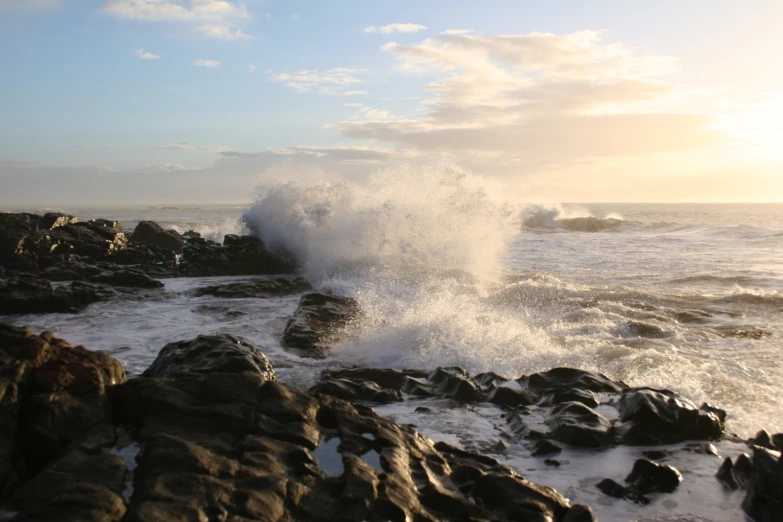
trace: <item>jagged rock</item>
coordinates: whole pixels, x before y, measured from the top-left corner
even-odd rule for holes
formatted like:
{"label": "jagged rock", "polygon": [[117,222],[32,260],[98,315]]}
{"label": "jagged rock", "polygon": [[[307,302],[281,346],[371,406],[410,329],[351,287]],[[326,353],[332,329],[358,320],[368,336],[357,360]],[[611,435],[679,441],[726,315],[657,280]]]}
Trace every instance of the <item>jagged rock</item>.
{"label": "jagged rock", "polygon": [[783,521],[783,456],[774,457],[769,451],[759,447],[753,447],[752,469],[747,487],[747,492],[742,504],[743,510],[756,522],[778,522]]}
{"label": "jagged rock", "polygon": [[476,383],[470,377],[467,371],[458,367],[440,367],[430,373],[427,377],[428,382],[432,387],[435,394],[456,400],[471,402],[484,399],[484,395]]}
{"label": "jagged rock", "polygon": [[321,293],[311,293],[303,296],[297,309],[289,320],[284,331],[283,340],[285,346],[302,350],[308,355],[315,356],[323,355],[325,348],[325,343],[338,327],[342,327],[357,316],[358,312],[356,301],[351,298],[340,297]]}
{"label": "jagged rock", "polygon": [[0,280],[0,314],[55,313],[64,313],[75,312],[91,303],[110,298],[114,295],[110,290],[100,286],[79,282],[73,282],[70,286],[54,289],[48,281],[29,274],[20,274],[11,278]]}
{"label": "jagged rock", "polygon": [[531,454],[533,456],[555,455],[562,452],[562,448],[548,440],[543,439],[534,443]]}
{"label": "jagged rock", "polygon": [[203,373],[235,373],[247,371],[257,374],[265,381],[276,381],[276,375],[265,355],[246,339],[225,334],[197,336],[194,340],[169,343],[162,348],[152,365],[142,374],[146,377],[170,377]]}
{"label": "jagged rock", "polygon": [[194,276],[288,274],[296,273],[299,269],[294,260],[289,256],[269,252],[262,241],[256,237],[248,236],[226,235],[222,245],[216,242],[202,238],[192,236],[187,239],[183,253],[183,258],[180,269],[183,274]]}
{"label": "jagged rock", "polygon": [[624,392],[620,399],[619,406],[621,419],[626,423],[620,430],[623,443],[633,445],[645,445],[666,444],[689,440],[713,440],[719,438],[723,431],[723,422],[725,418],[725,412],[705,405],[698,409],[693,403],[666,390],[635,389]]}
{"label": "jagged rock", "polygon": [[612,497],[622,499],[627,499],[641,505],[646,505],[650,502],[648,498],[636,492],[631,488],[626,487],[618,483],[611,479],[604,479],[595,486],[605,494]]}
{"label": "jagged rock", "polygon": [[106,395],[107,388],[125,381],[125,373],[120,363],[106,354],[90,351],[80,346],[74,347],[46,332],[36,337],[28,329],[0,323],[0,503],[4,500],[20,481],[33,476],[61,455],[70,444],[81,439],[85,433],[107,422],[111,408]]}
{"label": "jagged rock", "polygon": [[350,401],[360,401],[380,403],[387,403],[403,400],[400,394],[397,390],[384,389],[372,381],[356,382],[346,379],[327,379],[320,382],[310,389],[310,393],[319,393],[333,396]]}
{"label": "jagged rock", "polygon": [[304,279],[300,277],[275,277],[250,281],[208,286],[195,289],[192,295],[199,296],[210,295],[225,298],[260,298],[280,296],[303,292],[312,289],[311,285]]}
{"label": "jagged rock", "polygon": [[408,378],[426,378],[429,372],[417,370],[401,370],[385,368],[348,367],[337,370],[324,372],[323,379],[346,379],[356,382],[364,382],[369,381],[374,383],[386,390],[401,391]]}
{"label": "jagged rock", "polygon": [[178,253],[182,253],[184,248],[185,242],[177,232],[165,230],[156,223],[152,221],[140,221],[134,230],[131,237],[133,242],[166,249]]}
{"label": "jagged rock", "polygon": [[553,368],[545,372],[533,374],[525,378],[520,379],[521,382],[526,382],[529,387],[539,390],[586,390],[598,393],[604,392],[609,393],[619,393],[628,387],[624,384],[613,381],[603,374],[570,368]]}
{"label": "jagged rock", "polygon": [[682,480],[682,476],[677,469],[671,466],[656,463],[646,459],[639,459],[635,461],[632,471],[625,480],[633,490],[643,495],[648,493],[659,492],[672,492],[677,488]]}
{"label": "jagged rock", "polygon": [[488,401],[495,404],[512,407],[525,406],[535,404],[539,398],[537,394],[532,389],[524,389],[501,385],[490,390],[486,397]]}
{"label": "jagged rock", "polygon": [[67,225],[77,223],[78,219],[77,217],[60,213],[45,213],[39,222],[39,227],[48,230]]}
{"label": "jagged rock", "polygon": [[733,474],[733,465],[732,461],[730,457],[726,457],[723,462],[716,474],[716,478],[720,481],[726,486],[730,489],[737,489],[738,485],[735,480]]}
{"label": "jagged rock", "polygon": [[141,288],[162,288],[164,284],[144,273],[137,270],[127,269],[117,269],[119,270],[105,271],[90,277],[90,281],[106,284],[113,286]]}
{"label": "jagged rock", "polygon": [[772,438],[769,433],[765,430],[760,430],[753,438],[748,441],[751,444],[759,446],[765,448],[775,450],[780,449],[773,443]]}
{"label": "jagged rock", "polygon": [[611,423],[597,412],[582,403],[576,402],[567,402],[559,405],[553,409],[547,422],[550,428],[550,437],[557,441],[574,446],[591,447],[605,447],[615,444]]}
{"label": "jagged rock", "polygon": [[556,390],[545,395],[541,400],[541,405],[546,406],[556,405],[565,402],[579,402],[589,407],[593,408],[599,405],[600,403],[595,393],[589,390],[575,389],[568,389],[564,390]]}

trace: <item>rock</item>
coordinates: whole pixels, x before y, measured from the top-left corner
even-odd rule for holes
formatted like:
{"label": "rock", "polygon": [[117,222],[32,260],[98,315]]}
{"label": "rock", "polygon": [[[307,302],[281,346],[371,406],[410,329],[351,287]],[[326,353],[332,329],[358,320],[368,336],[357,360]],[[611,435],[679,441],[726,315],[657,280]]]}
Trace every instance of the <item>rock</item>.
{"label": "rock", "polygon": [[261,298],[288,295],[303,292],[312,289],[311,285],[304,279],[300,277],[276,277],[244,282],[240,282],[209,286],[198,288],[193,291],[193,295],[198,296],[202,296],[209,295],[224,298]]}
{"label": "rock", "polygon": [[54,289],[48,281],[29,274],[20,274],[15,277],[9,278],[4,280],[0,279],[0,314],[70,313],[75,312],[94,302],[112,298],[116,294],[103,286],[79,282],[73,282],[68,286],[64,286]]}
{"label": "rock", "polygon": [[471,379],[467,371],[458,367],[442,367],[436,369],[426,377],[432,387],[434,394],[460,401],[465,401],[470,402],[482,400],[484,396],[477,384]]}
{"label": "rock", "polygon": [[635,389],[624,392],[620,399],[619,406],[621,419],[626,423],[620,430],[623,443],[633,445],[645,445],[668,444],[688,440],[717,440],[723,432],[723,421],[726,412],[704,405],[698,410],[693,403],[666,390]]}
{"label": "rock", "polygon": [[611,423],[597,412],[580,402],[567,402],[561,404],[553,409],[547,422],[550,428],[550,437],[557,441],[574,446],[591,447],[605,447],[615,444]]}
{"label": "rock", "polygon": [[543,439],[534,443],[533,448],[531,454],[533,456],[556,455],[562,452],[562,448],[554,444],[550,440]]}
{"label": "rock", "polygon": [[246,339],[225,334],[197,336],[194,340],[170,343],[162,348],[152,365],[142,374],[146,377],[170,377],[203,373],[234,373],[247,371],[256,374],[264,381],[276,381],[276,375],[265,355]]}
{"label": "rock", "polygon": [[[595,520],[588,508],[573,506],[553,489],[532,484],[492,458],[432,441],[365,408],[326,394],[311,395],[265,378],[266,371],[245,366],[226,368],[217,358],[203,357],[197,373],[180,371],[179,360],[188,361],[184,355],[171,363],[165,349],[154,365],[157,369],[112,389],[114,420],[133,429],[143,447],[134,479],[134,490],[124,521],[205,520],[468,520]],[[208,365],[211,360],[218,361],[213,369]],[[196,341],[175,344],[189,346]],[[176,378],[165,376],[174,371]]]}
{"label": "rock", "polygon": [[185,242],[176,232],[165,230],[156,223],[151,221],[140,221],[134,230],[131,237],[133,242],[166,249],[178,253],[182,253],[184,248]]}
{"label": "rock", "polygon": [[357,303],[354,299],[319,293],[311,293],[303,296],[296,311],[288,322],[284,331],[283,340],[285,346],[302,350],[309,356],[322,356],[326,348],[325,344],[330,336],[334,336],[336,329],[344,326],[358,315]]}
{"label": "rock", "polygon": [[748,443],[754,445],[769,449],[776,450],[779,448],[774,444],[770,435],[766,430],[760,430],[753,439],[749,439]]}
{"label": "rock", "polygon": [[747,488],[747,492],[742,504],[743,509],[755,522],[778,522],[783,521],[783,457],[775,457],[768,451],[759,447],[753,447],[753,464]]}
{"label": "rock", "polygon": [[323,373],[323,378],[346,379],[356,382],[373,382],[383,389],[397,391],[401,391],[406,381],[410,378],[426,378],[429,372],[414,370],[401,370],[386,368],[367,368],[353,366],[334,371],[327,371]]}
{"label": "rock", "polygon": [[140,271],[131,269],[120,269],[111,271],[105,271],[90,277],[90,281],[106,284],[113,286],[141,288],[161,288],[165,285],[162,282],[152,278],[146,274]]}
{"label": "rock", "polygon": [[77,223],[79,220],[75,216],[67,215],[60,213],[45,213],[39,221],[39,227],[48,230],[67,225]]}
{"label": "rock", "polygon": [[716,478],[729,488],[733,490],[738,488],[738,485],[734,479],[733,474],[733,464],[731,458],[727,457],[723,462],[716,474]]}
{"label": "rock", "polygon": [[553,392],[546,394],[541,400],[541,405],[548,406],[559,404],[565,402],[579,402],[591,408],[597,407],[600,403],[595,393],[589,390],[575,389],[568,389],[564,390],[556,390]]}
{"label": "rock", "polygon": [[311,388],[309,391],[314,394],[319,393],[333,396],[350,401],[359,401],[381,403],[388,403],[402,400],[400,393],[395,390],[383,389],[375,383],[370,381],[360,382],[356,382],[346,379],[328,379],[320,382]]}
{"label": "rock", "polygon": [[632,471],[625,480],[634,491],[642,495],[655,492],[661,492],[668,493],[674,491],[679,485],[682,480],[682,477],[678,470],[671,466],[656,463],[646,459],[639,459],[635,461]]}
{"label": "rock", "polygon": [[731,476],[735,484],[740,488],[747,489],[750,483],[751,477],[753,470],[753,462],[748,454],[740,454],[731,469]]}
{"label": "rock", "polygon": [[180,269],[182,273],[190,276],[292,274],[298,272],[298,266],[291,256],[269,252],[262,241],[256,237],[229,235],[225,236],[223,245],[209,240],[191,235],[186,240]]}
{"label": "rock", "polygon": [[782,451],[783,451],[783,433],[778,433],[771,436],[771,440],[773,445],[778,449]]}
{"label": "rock", "polygon": [[642,452],[644,456],[651,460],[661,460],[669,457],[670,453],[664,450],[650,450]]}
{"label": "rock", "polygon": [[487,396],[488,401],[495,404],[512,407],[525,406],[535,404],[538,400],[538,395],[532,390],[519,388],[519,389],[506,386],[499,386],[491,389]]}
{"label": "rock", "polygon": [[0,503],[23,480],[31,477],[61,456],[71,444],[80,440],[93,428],[108,423],[110,406],[106,393],[109,388],[125,381],[125,373],[120,363],[106,354],[90,351],[80,346],[74,347],[46,332],[37,337],[27,329],[0,323]]}
{"label": "rock", "polygon": [[618,332],[620,336],[625,338],[632,337],[639,337],[653,339],[662,339],[670,336],[672,334],[655,325],[647,323],[632,321],[620,325]]}
{"label": "rock", "polygon": [[586,390],[598,393],[619,393],[628,387],[624,384],[612,381],[603,374],[570,368],[553,368],[545,372],[533,374],[526,378],[519,379],[531,388],[539,390]]}
{"label": "rock", "polygon": [[604,479],[595,486],[605,494],[612,497],[622,499],[627,499],[641,505],[646,505],[650,503],[649,499],[624,486],[610,479]]}

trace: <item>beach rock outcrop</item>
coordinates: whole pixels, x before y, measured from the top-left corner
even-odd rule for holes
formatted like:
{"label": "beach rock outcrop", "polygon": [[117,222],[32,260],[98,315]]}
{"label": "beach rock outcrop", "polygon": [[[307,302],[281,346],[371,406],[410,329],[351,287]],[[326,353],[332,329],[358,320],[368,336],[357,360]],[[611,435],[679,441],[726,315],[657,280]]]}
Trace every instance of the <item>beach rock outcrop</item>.
{"label": "beach rock outcrop", "polygon": [[17,314],[60,313],[70,313],[75,312],[92,303],[112,298],[115,294],[112,290],[101,285],[79,282],[74,282],[69,285],[53,288],[50,282],[30,274],[23,273],[12,277],[0,278],[0,315]]}
{"label": "beach rock outcrop", "polygon": [[727,457],[717,472],[716,477],[727,487],[731,489],[745,489],[746,493],[742,503],[743,510],[756,522],[778,522],[783,521],[783,455],[779,452],[753,444],[752,449],[752,457],[747,454],[741,454],[733,461]]}
{"label": "beach rock outcrop", "polygon": [[286,325],[283,337],[284,346],[296,349],[309,356],[318,357],[324,355],[330,338],[336,334],[337,329],[345,326],[358,315],[358,308],[355,299],[320,293],[309,293],[302,297],[298,307]]}
{"label": "beach rock outcrop", "polygon": [[226,235],[222,244],[204,238],[192,236],[188,237],[183,252],[183,257],[180,267],[180,274],[192,276],[243,275],[286,274],[296,273],[298,269],[296,262],[291,256],[271,252],[267,250],[264,243],[259,238],[250,236]]}

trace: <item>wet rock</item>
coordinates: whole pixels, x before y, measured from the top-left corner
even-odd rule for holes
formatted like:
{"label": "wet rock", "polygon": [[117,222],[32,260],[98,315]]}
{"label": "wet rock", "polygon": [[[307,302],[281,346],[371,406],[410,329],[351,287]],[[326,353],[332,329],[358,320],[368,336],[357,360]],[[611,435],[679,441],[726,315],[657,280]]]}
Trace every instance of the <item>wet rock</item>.
{"label": "wet rock", "polygon": [[203,373],[235,373],[247,371],[255,374],[265,381],[276,381],[276,375],[265,355],[246,339],[225,334],[197,336],[194,340],[169,343],[162,348],[152,365],[142,374],[146,377],[170,377]]}
{"label": "wet rock", "polygon": [[664,450],[651,450],[642,452],[643,455],[649,459],[654,460],[661,460],[669,457],[671,454]]}
{"label": "wet rock", "polygon": [[646,505],[650,503],[649,499],[636,492],[631,488],[626,487],[618,483],[611,479],[604,479],[595,486],[605,494],[612,497],[622,499],[627,499],[641,505]]}
{"label": "wet rock", "polygon": [[519,379],[531,388],[539,390],[571,390],[575,389],[592,391],[598,393],[604,392],[609,393],[619,393],[628,387],[624,384],[613,381],[603,374],[570,368],[559,367],[545,372],[533,374],[526,378]]}
{"label": "wet rock", "polygon": [[720,481],[727,487],[732,490],[738,488],[738,485],[735,480],[733,474],[733,463],[730,457],[727,457],[723,462],[716,474],[716,478]]}
{"label": "wet rock", "polygon": [[769,449],[776,450],[779,448],[774,444],[770,435],[766,430],[760,430],[753,438],[749,439],[748,443],[754,445]]}
{"label": "wet rock", "polygon": [[116,269],[118,270],[105,271],[90,277],[90,281],[114,286],[138,288],[161,288],[165,285],[163,283],[138,270],[128,269]]}
{"label": "wet rock", "polygon": [[639,337],[653,339],[662,339],[670,336],[672,334],[655,325],[647,323],[631,321],[621,325],[618,329],[618,334],[622,337],[626,338],[633,337]]}
{"label": "wet rock", "polygon": [[178,253],[182,253],[184,248],[184,241],[179,234],[173,231],[169,231],[165,230],[156,223],[152,221],[140,221],[134,230],[131,237],[133,242],[166,249]]}
{"label": "wet rock", "polygon": [[705,311],[697,310],[687,310],[680,312],[676,313],[674,316],[677,321],[681,323],[692,324],[702,324],[708,322],[713,315]]}
{"label": "wet rock", "polygon": [[743,509],[755,522],[780,522],[783,518],[783,457],[775,457],[768,451],[759,447],[754,447],[753,451],[752,470],[747,487],[747,492],[742,504]]}
{"label": "wet rock", "polygon": [[625,479],[626,483],[629,483],[631,488],[642,495],[655,492],[661,492],[668,493],[674,491],[679,485],[682,480],[682,477],[678,470],[671,466],[656,463],[646,459],[638,459],[634,464],[632,471]]}
{"label": "wet rock", "polygon": [[460,401],[472,402],[482,400],[484,396],[477,384],[471,378],[467,371],[458,367],[442,367],[436,369],[427,376],[427,380],[432,388],[434,394]]}
{"label": "wet rock", "polygon": [[497,387],[501,384],[509,381],[510,379],[504,377],[497,374],[493,372],[485,372],[476,375],[473,377],[474,381],[482,387],[482,388],[489,389]]}
{"label": "wet rock", "polygon": [[705,405],[697,409],[693,403],[666,390],[636,389],[622,393],[619,404],[620,416],[625,423],[620,430],[623,443],[633,445],[647,445],[666,444],[689,440],[716,440],[722,435],[725,412]]}
{"label": "wet rock", "polygon": [[356,382],[373,382],[383,389],[389,390],[400,391],[403,387],[408,378],[426,378],[429,372],[417,370],[401,370],[386,368],[375,368],[357,367],[353,366],[333,371],[324,372],[323,378],[347,379]]}
{"label": "wet rock", "polygon": [[225,298],[261,298],[288,295],[307,291],[312,289],[311,285],[304,279],[300,277],[293,278],[287,277],[277,277],[250,281],[208,286],[195,289],[192,295],[199,296],[203,296],[208,295]]}
{"label": "wet rock", "polygon": [[562,448],[548,440],[543,439],[534,443],[531,454],[533,456],[555,455],[562,452]]}
{"label": "wet rock", "polygon": [[534,404],[538,401],[538,395],[532,390],[528,389],[516,388],[508,386],[499,386],[491,389],[487,396],[487,400],[494,404],[511,407],[526,406]]}
{"label": "wet rock", "polygon": [[62,455],[70,445],[84,438],[85,434],[97,426],[105,425],[109,419],[110,406],[106,393],[109,388],[125,381],[125,373],[120,363],[106,354],[90,351],[80,346],[75,347],[45,332],[39,336],[34,335],[27,329],[0,323],[0,503],[22,481],[33,476]]}
{"label": "wet rock", "polygon": [[542,399],[540,405],[547,406],[556,405],[565,402],[579,402],[591,408],[597,407],[600,403],[596,394],[589,390],[575,389],[568,390],[557,390],[551,393],[546,394]]}
{"label": "wet rock", "polygon": [[354,299],[319,293],[311,293],[303,296],[297,309],[289,320],[284,331],[283,340],[285,346],[302,350],[306,355],[315,356],[322,356],[325,350],[328,339],[333,336],[338,328],[343,327],[358,314],[357,304]]}
{"label": "wet rock", "polygon": [[20,274],[14,277],[0,280],[0,315],[7,314],[67,313],[75,312],[91,303],[110,298],[115,294],[102,286],[78,282],[74,282],[70,286],[54,288],[48,281],[29,274]]}
{"label": "wet rock", "polygon": [[399,401],[403,400],[400,394],[397,390],[384,389],[372,381],[356,382],[346,379],[328,379],[320,382],[310,389],[310,393],[319,393],[333,396],[350,401],[360,401],[380,403],[386,403]]}
{"label": "wet rock", "polygon": [[289,274],[298,272],[298,266],[291,256],[269,252],[262,241],[256,237],[229,235],[225,236],[223,244],[192,235],[186,239],[180,270],[182,274],[193,276]]}
{"label": "wet rock", "polygon": [[550,430],[550,437],[557,441],[574,446],[589,447],[605,447],[615,444],[615,440],[610,422],[594,410],[579,402],[567,402],[559,405],[553,409],[547,421]]}
{"label": "wet rock", "polygon": [[741,454],[736,459],[731,469],[731,476],[735,484],[740,488],[747,489],[750,483],[751,477],[753,470],[753,462],[748,454]]}

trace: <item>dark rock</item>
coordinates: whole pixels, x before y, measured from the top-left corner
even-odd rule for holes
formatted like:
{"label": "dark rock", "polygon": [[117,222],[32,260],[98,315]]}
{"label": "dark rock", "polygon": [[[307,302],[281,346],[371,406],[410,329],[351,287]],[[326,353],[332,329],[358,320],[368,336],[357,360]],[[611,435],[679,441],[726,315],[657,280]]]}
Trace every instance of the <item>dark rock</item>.
{"label": "dark rock", "polygon": [[731,476],[735,484],[739,487],[745,489],[749,487],[750,482],[753,471],[753,462],[748,454],[741,454],[736,459],[731,469]]}
{"label": "dark rock", "polygon": [[222,245],[203,238],[191,236],[187,239],[183,252],[183,258],[180,268],[181,272],[190,276],[288,274],[296,273],[298,269],[296,262],[288,255],[269,252],[262,241],[256,237],[246,236],[226,235]]}
{"label": "dark rock", "polygon": [[752,438],[747,441],[751,444],[759,446],[764,448],[776,450],[778,449],[775,444],[774,444],[770,435],[767,431],[761,430]]}
{"label": "dark rock", "polygon": [[244,282],[240,282],[209,286],[198,288],[193,291],[193,295],[198,296],[210,295],[225,298],[259,298],[281,296],[303,292],[312,289],[311,285],[304,279],[300,277],[293,278],[289,277],[278,277]]}
{"label": "dark rock", "polygon": [[322,356],[326,348],[326,343],[335,333],[336,329],[343,327],[358,314],[357,304],[354,299],[319,293],[311,293],[303,296],[296,311],[288,322],[284,331],[283,340],[285,346],[302,350],[309,356]]}
{"label": "dark rock", "polygon": [[734,479],[733,474],[733,464],[731,458],[727,457],[723,462],[716,474],[716,478],[729,488],[733,490],[738,488],[738,485]]}
{"label": "dark rock", "polygon": [[599,393],[603,392],[610,393],[618,393],[628,388],[625,384],[612,381],[603,374],[570,368],[561,368],[552,369],[548,371],[530,375],[526,380],[529,387],[540,390],[570,390],[574,389],[587,390]]}
{"label": "dark rock", "polygon": [[641,322],[631,321],[620,326],[618,332],[623,337],[640,337],[652,339],[662,339],[670,336],[672,334],[655,325]]}
{"label": "dark rock", "polygon": [[456,400],[469,402],[483,400],[484,396],[477,384],[471,379],[469,375],[464,369],[457,367],[442,367],[436,369],[426,377],[435,394]]}
{"label": "dark rock", "polygon": [[431,408],[425,407],[419,406],[421,407],[417,407],[414,411],[414,413],[425,414],[430,414],[434,412]]}
{"label": "dark rock", "polygon": [[679,485],[682,480],[682,477],[678,470],[671,466],[659,464],[646,459],[638,459],[634,464],[633,468],[630,474],[626,477],[626,481],[634,491],[643,495],[649,493],[658,492],[662,492],[666,493],[674,491]]}
{"label": "dark rock", "polygon": [[699,310],[686,310],[688,311],[677,312],[674,316],[677,321],[681,323],[692,324],[702,324],[708,322],[713,315],[707,312]]}
{"label": "dark rock", "polygon": [[356,382],[364,382],[369,381],[375,383],[383,389],[398,391],[402,390],[408,378],[426,378],[428,372],[416,370],[402,370],[383,368],[347,367],[340,370],[324,372],[323,378],[346,379]]}
{"label": "dark rock", "polygon": [[90,277],[91,281],[115,286],[139,288],[161,288],[165,285],[162,282],[152,278],[146,274],[137,270],[127,269],[119,269],[111,271],[105,271]]}
{"label": "dark rock", "polygon": [[45,213],[39,222],[39,227],[48,230],[67,225],[76,223],[79,221],[76,217],[59,213]]}
{"label": "dark rock", "polygon": [[536,442],[533,446],[531,455],[536,456],[553,455],[558,454],[562,452],[562,448],[554,444],[550,440],[543,439]]}
{"label": "dark rock", "polygon": [[500,386],[492,388],[486,397],[488,401],[495,404],[512,407],[532,405],[538,401],[538,395],[532,390],[528,389],[514,388],[506,386]]}
{"label": "dark rock", "polygon": [[782,451],[783,451],[783,433],[778,433],[771,436],[771,440],[773,445],[778,449]]}
{"label": "dark rock", "polygon": [[742,504],[743,509],[755,522],[779,522],[783,520],[783,457],[775,457],[768,451],[759,447],[753,447],[753,463],[751,475],[747,487],[747,492]]}
{"label": "dark rock", "polygon": [[662,450],[650,450],[642,452],[643,455],[649,459],[654,460],[661,460],[666,458],[670,456],[669,452]]}
{"label": "dark rock", "polygon": [[612,497],[622,499],[627,499],[641,505],[646,505],[650,503],[649,499],[640,494],[636,493],[633,489],[624,486],[610,479],[604,479],[595,486],[605,494]]}
{"label": "dark rock", "polygon": [[75,312],[91,303],[111,298],[115,295],[111,290],[101,286],[78,282],[74,282],[70,286],[54,289],[48,281],[29,274],[21,274],[4,280],[0,279],[0,314],[70,313]]}
{"label": "dark rock", "polygon": [[561,404],[553,409],[547,422],[550,428],[550,437],[557,441],[574,446],[591,447],[605,447],[615,444],[615,439],[612,433],[612,424],[597,412],[580,402],[567,402]]}
{"label": "dark rock", "polygon": [[690,443],[685,445],[682,449],[689,452],[706,455],[719,456],[717,448],[713,444],[709,443]]}
{"label": "dark rock", "polygon": [[564,390],[557,390],[544,396],[542,399],[540,404],[544,406],[549,406],[559,404],[565,402],[579,402],[591,408],[597,407],[600,403],[595,393],[589,390],[575,389],[568,389]]}
{"label": "dark rock", "polygon": [[495,388],[499,385],[510,380],[493,372],[486,372],[478,374],[473,377],[474,381],[478,384],[483,388]]}
{"label": "dark rock", "polygon": [[350,401],[360,401],[382,403],[387,403],[403,400],[400,394],[397,390],[383,389],[372,381],[356,382],[346,379],[328,379],[320,382],[310,389],[310,393],[319,393],[333,396]]}
{"label": "dark rock", "polygon": [[621,438],[624,443],[632,445],[647,445],[666,444],[689,440],[716,440],[722,435],[725,412],[704,405],[698,410],[692,402],[665,390],[635,389],[622,394],[619,405],[620,416],[626,423],[621,429]]}
{"label": "dark rock", "polygon": [[151,221],[140,221],[134,230],[131,237],[133,242],[166,249],[178,253],[182,253],[184,248],[185,243],[181,236],[175,232],[165,230],[156,223]]}
{"label": "dark rock", "polygon": [[544,459],[544,464],[558,468],[563,464],[561,462],[555,459]]}
{"label": "dark rock", "polygon": [[194,340],[170,343],[162,348],[152,365],[142,374],[146,377],[170,377],[203,373],[234,373],[248,371],[256,374],[264,381],[276,381],[276,375],[265,355],[246,339],[225,334],[197,336]]}

